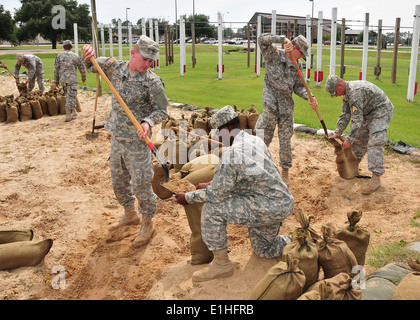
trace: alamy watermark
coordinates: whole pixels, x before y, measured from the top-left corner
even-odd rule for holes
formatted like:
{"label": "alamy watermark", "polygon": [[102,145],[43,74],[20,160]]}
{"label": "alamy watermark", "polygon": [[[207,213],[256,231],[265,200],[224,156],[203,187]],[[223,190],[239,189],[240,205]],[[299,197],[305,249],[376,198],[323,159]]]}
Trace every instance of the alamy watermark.
{"label": "alamy watermark", "polygon": [[57,30],[60,29],[65,29],[66,27],[66,12],[64,6],[60,5],[56,5],[52,7],[52,14],[54,14],[55,15],[52,20],[51,24],[53,29]]}

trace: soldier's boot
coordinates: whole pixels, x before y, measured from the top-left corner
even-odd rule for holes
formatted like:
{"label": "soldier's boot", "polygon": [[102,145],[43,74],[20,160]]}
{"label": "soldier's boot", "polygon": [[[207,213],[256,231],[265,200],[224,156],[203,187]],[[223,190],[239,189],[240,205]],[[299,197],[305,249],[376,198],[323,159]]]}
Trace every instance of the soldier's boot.
{"label": "soldier's boot", "polygon": [[233,275],[234,270],[233,266],[228,257],[227,249],[213,251],[214,257],[213,261],[207,267],[202,270],[194,272],[192,277],[192,281],[197,282],[202,282],[214,279],[221,278],[229,277]]}
{"label": "soldier's boot", "polygon": [[135,239],[133,241],[132,246],[136,248],[142,247],[142,246],[146,245],[150,241],[155,230],[154,227],[153,223],[152,218],[144,214],[143,213],[142,219],[142,223],[141,228]]}
{"label": "soldier's boot", "polygon": [[68,122],[72,120],[71,110],[67,110],[66,108],[66,111],[65,122]]}
{"label": "soldier's boot", "polygon": [[72,119],[76,119],[77,117],[77,112],[76,108],[72,108],[72,112],[71,113]]}
{"label": "soldier's boot", "polygon": [[289,173],[288,175],[289,170],[288,168],[284,168],[283,166],[282,170],[282,174],[281,172],[283,182],[288,186],[289,186]]}
{"label": "soldier's boot", "polygon": [[380,175],[378,175],[374,173],[372,176],[372,177],[368,184],[362,188],[361,193],[362,191],[362,194],[368,195],[372,193],[377,190],[381,186]]}
{"label": "soldier's boot", "polygon": [[109,228],[110,231],[113,231],[123,226],[135,224],[139,224],[140,220],[140,218],[137,213],[134,206],[124,206],[125,212],[122,218],[117,222],[111,225]]}

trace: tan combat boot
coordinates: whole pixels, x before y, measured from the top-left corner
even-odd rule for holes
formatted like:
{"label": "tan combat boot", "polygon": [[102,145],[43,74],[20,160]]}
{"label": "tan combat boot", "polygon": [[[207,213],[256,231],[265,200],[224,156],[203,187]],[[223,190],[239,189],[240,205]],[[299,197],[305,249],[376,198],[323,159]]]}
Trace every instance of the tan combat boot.
{"label": "tan combat boot", "polygon": [[71,110],[66,110],[65,122],[68,122],[72,120]]}
{"label": "tan combat boot", "polygon": [[289,186],[289,177],[288,173],[289,169],[283,167],[282,170],[282,174],[281,172],[283,182],[288,186]]}
{"label": "tan combat boot", "polygon": [[111,231],[113,231],[123,226],[134,224],[139,224],[140,220],[140,218],[137,213],[134,206],[124,206],[125,212],[123,216],[118,222],[111,225],[109,229]]}
{"label": "tan combat boot", "polygon": [[73,108],[71,114],[72,119],[76,119],[77,117],[77,112],[76,108]]}
{"label": "tan combat boot", "polygon": [[209,265],[209,266],[199,271],[193,273],[192,280],[194,282],[201,282],[219,278],[223,278],[232,276],[234,271],[233,266],[228,257],[227,249],[223,249],[221,250],[213,251],[214,257],[213,261]]}
{"label": "tan combat boot", "polygon": [[155,230],[153,224],[152,218],[148,216],[143,214],[142,219],[142,223],[141,228],[135,239],[133,241],[132,246],[136,248],[137,248],[141,247],[145,245],[150,241]]}
{"label": "tan combat boot", "polygon": [[372,193],[378,189],[381,186],[380,175],[374,174],[373,175],[371,179],[368,184],[364,187],[361,189],[362,194],[368,195]]}

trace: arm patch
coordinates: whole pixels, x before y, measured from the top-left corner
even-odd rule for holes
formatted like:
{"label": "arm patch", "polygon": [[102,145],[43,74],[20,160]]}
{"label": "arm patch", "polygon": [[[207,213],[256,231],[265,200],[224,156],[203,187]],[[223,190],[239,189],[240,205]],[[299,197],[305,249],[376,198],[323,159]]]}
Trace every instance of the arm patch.
{"label": "arm patch", "polygon": [[105,65],[108,69],[115,61],[115,59],[111,57],[112,58],[109,58],[105,63]]}

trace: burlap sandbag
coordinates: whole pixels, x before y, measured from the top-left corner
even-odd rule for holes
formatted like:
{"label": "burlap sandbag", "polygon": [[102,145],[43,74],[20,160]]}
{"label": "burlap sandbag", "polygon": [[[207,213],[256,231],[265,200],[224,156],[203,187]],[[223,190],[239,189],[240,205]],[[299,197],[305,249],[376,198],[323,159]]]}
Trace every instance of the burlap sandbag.
{"label": "burlap sandbag", "polygon": [[[322,240],[320,235],[319,235],[317,231],[310,226],[310,219],[303,210],[299,210],[299,212],[295,212],[294,215],[296,219],[299,223],[300,224],[302,229],[306,232],[307,236],[311,238],[315,243],[320,241],[321,240]],[[296,237],[296,233],[293,233],[292,238],[293,242],[295,235]]]}
{"label": "burlap sandbag", "polygon": [[330,283],[334,294],[334,300],[361,300],[362,294],[362,289],[353,287],[352,282],[352,278],[348,274],[344,273],[340,273],[335,276],[331,278],[322,280],[324,281],[319,281],[309,288],[308,291],[312,291],[313,290],[318,291],[321,284],[325,282]]}
{"label": "burlap sandbag", "polygon": [[0,123],[5,122],[6,122],[7,118],[7,114],[6,110],[7,106],[7,102],[4,100],[0,100]]}
{"label": "burlap sandbag", "polygon": [[48,108],[47,99],[44,95],[40,95],[38,98],[38,100],[41,106],[42,111],[44,116],[48,115]]}
{"label": "burlap sandbag", "polygon": [[66,106],[66,97],[60,94],[57,94],[56,96],[58,112],[61,115],[65,115],[66,113],[65,104]]}
{"label": "burlap sandbag", "polygon": [[354,255],[345,242],[337,239],[335,229],[331,223],[325,226],[322,226],[321,231],[323,240],[318,245],[318,264],[322,267],[325,279],[331,278],[341,273],[345,273],[349,275],[353,275],[352,271],[353,267],[357,265],[357,261]]}
{"label": "burlap sandbag", "polygon": [[39,101],[40,100],[30,100],[29,102],[31,106],[32,110],[32,115],[33,119],[39,119],[43,117],[43,113],[41,105]]}
{"label": "burlap sandbag", "polygon": [[363,266],[365,263],[365,259],[367,250],[369,243],[370,237],[370,233],[356,225],[360,220],[362,216],[362,211],[352,211],[347,213],[348,221],[348,225],[344,228],[338,231],[336,235],[337,239],[344,241],[348,246],[355,256],[358,264]]}
{"label": "burlap sandbag", "polygon": [[281,261],[271,268],[268,271],[252,290],[250,298],[252,300],[295,300],[300,296],[305,283],[305,275],[298,267],[298,259],[293,259],[290,255],[286,255],[286,262]]}
{"label": "burlap sandbag", "polygon": [[301,295],[297,300],[334,300],[335,297],[334,294],[331,283],[325,281],[325,280],[321,280],[319,286],[318,291],[314,290],[308,291]]}
{"label": "burlap sandbag", "polygon": [[6,227],[0,227],[0,244],[2,244],[21,241],[29,241],[33,239],[33,231],[29,229],[17,229]]}
{"label": "burlap sandbag", "polygon": [[194,122],[194,129],[199,129],[204,130],[207,134],[209,133],[208,120],[207,118],[196,118]]}
{"label": "burlap sandbag", "polygon": [[162,199],[166,199],[170,198],[173,194],[171,191],[161,185],[165,180],[166,174],[165,170],[164,169],[160,163],[156,161],[153,162],[154,175],[152,181],[152,187],[154,192],[158,197]]}
{"label": "burlap sandbag", "polygon": [[339,174],[342,178],[350,180],[354,178],[358,173],[358,163],[356,158],[353,152],[351,147],[349,148],[343,149],[340,147],[335,147],[336,160],[337,170]]}
{"label": "burlap sandbag", "polygon": [[40,241],[36,242],[30,241],[24,241],[2,244],[0,246],[0,270],[7,270],[25,266],[34,266],[40,263],[45,257],[51,248],[53,243],[54,242],[50,239]]}
{"label": "burlap sandbag", "polygon": [[299,269],[303,271],[305,275],[306,281],[303,290],[304,293],[307,289],[307,288],[314,284],[318,279],[318,249],[315,243],[308,237],[306,232],[302,229],[298,229],[293,232],[296,233],[293,241],[286,245],[283,249],[282,261],[285,261],[285,257],[289,255],[293,258],[298,259],[299,263],[298,264]]}
{"label": "burlap sandbag", "polygon": [[241,130],[245,130],[248,129],[248,118],[243,109],[239,111],[236,106],[235,104],[234,106],[234,110],[237,112],[240,124],[240,128]]}
{"label": "burlap sandbag", "polygon": [[56,96],[48,96],[47,99],[48,113],[51,117],[52,116],[58,115],[58,106],[57,101],[55,97]]}
{"label": "burlap sandbag", "polygon": [[20,104],[19,113],[19,119],[21,122],[31,120],[32,118],[32,110],[31,106],[29,102],[24,102]]}
{"label": "burlap sandbag", "polygon": [[82,112],[81,105],[79,100],[76,96],[76,111],[78,112]]}
{"label": "burlap sandbag", "polygon": [[19,120],[19,116],[18,105],[16,102],[11,102],[13,103],[8,103],[6,109],[6,122],[9,123],[13,123],[18,121]]}
{"label": "burlap sandbag", "polygon": [[392,300],[420,300],[420,259],[412,259],[408,261],[409,266],[415,271],[405,276],[397,286],[393,295]]}
{"label": "burlap sandbag", "polygon": [[219,163],[219,159],[216,155],[210,154],[206,154],[208,155],[203,155],[195,158],[188,162],[188,163],[184,164],[180,170],[181,176],[183,178],[191,173],[192,173],[198,170],[208,167],[209,165],[212,166],[216,165]]}

